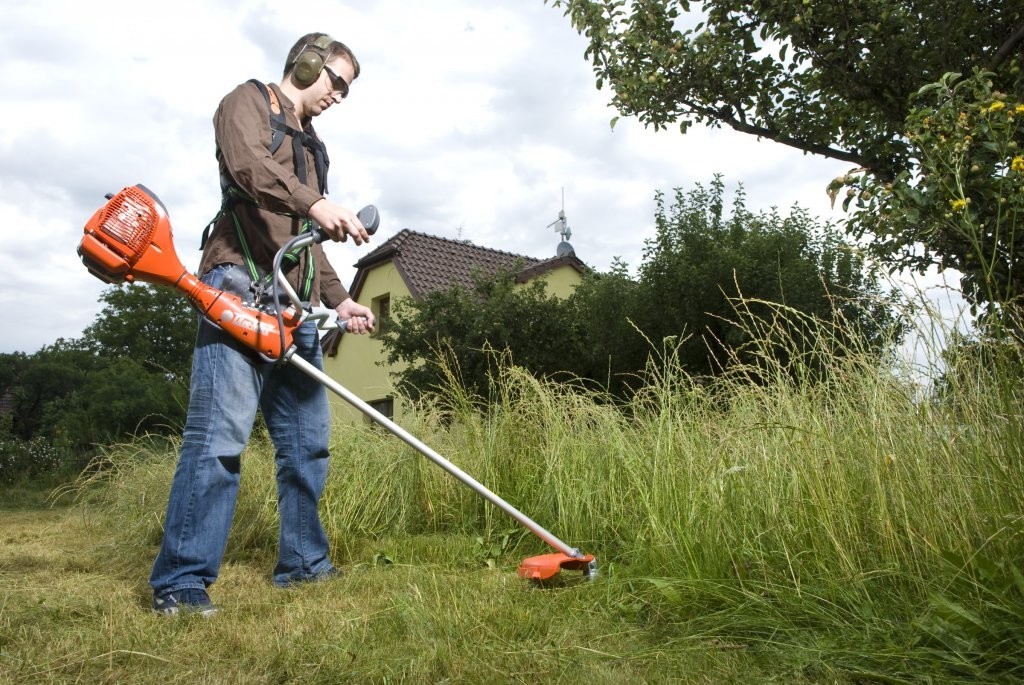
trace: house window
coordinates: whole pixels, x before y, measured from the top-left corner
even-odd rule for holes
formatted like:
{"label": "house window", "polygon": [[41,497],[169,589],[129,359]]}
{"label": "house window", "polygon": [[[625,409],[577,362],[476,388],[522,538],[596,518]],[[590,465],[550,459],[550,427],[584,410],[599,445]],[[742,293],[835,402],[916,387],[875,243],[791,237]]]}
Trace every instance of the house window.
{"label": "house window", "polygon": [[[367,402],[368,405],[391,421],[394,417],[394,399],[389,397]],[[367,420],[373,422],[368,415]]]}
{"label": "house window", "polygon": [[383,332],[387,327],[391,317],[391,311],[390,294],[386,293],[372,299],[371,304],[371,311],[373,312],[376,322],[376,328],[377,332]]}

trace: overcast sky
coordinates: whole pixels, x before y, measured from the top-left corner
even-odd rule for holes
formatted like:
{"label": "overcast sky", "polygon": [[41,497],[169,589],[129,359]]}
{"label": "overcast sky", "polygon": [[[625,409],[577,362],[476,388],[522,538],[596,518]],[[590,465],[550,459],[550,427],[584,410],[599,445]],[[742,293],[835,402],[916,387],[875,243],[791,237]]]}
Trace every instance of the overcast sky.
{"label": "overcast sky", "polygon": [[597,90],[583,41],[560,11],[538,0],[380,0],[277,2],[194,0],[150,4],[123,0],[0,0],[4,20],[0,26],[0,300],[9,321],[0,337],[0,352],[33,352],[61,337],[76,338],[100,313],[99,296],[107,286],[88,274],[75,253],[85,222],[104,201],[104,194],[140,182],[158,194],[169,209],[178,254],[190,270],[199,264],[198,236],[220,203],[211,119],[222,95],[247,78],[278,81],[288,48],[305,32],[323,31],[350,45],[363,67],[348,99],[315,121],[331,155],[330,198],[355,209],[372,202],[381,210],[382,225],[369,247],[330,243],[327,252],[347,285],[354,274],[352,266],[365,252],[405,228],[539,258],[553,256],[561,238],[551,225],[564,203],[577,255],[592,268],[605,271],[617,256],[636,268],[646,239],[653,236],[654,191],[707,183],[721,172],[730,190],[742,182],[750,210],[799,205],[822,217],[832,216],[824,187],[849,166],[727,131],[648,132],[634,120],[623,119],[611,130],[610,93]]}

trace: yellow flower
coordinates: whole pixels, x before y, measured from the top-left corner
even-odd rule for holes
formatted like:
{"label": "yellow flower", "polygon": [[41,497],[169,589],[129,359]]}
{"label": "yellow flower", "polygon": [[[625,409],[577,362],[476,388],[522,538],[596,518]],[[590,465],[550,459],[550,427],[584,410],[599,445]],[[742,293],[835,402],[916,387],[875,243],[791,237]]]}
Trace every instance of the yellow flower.
{"label": "yellow flower", "polygon": [[1024,104],[1018,104],[1013,110],[1015,114],[1024,114]]}
{"label": "yellow flower", "polygon": [[988,112],[996,112],[1001,110],[1005,107],[1005,103],[1001,101],[994,101],[988,108]]}
{"label": "yellow flower", "polygon": [[1017,156],[1012,159],[1011,164],[1011,169],[1016,172],[1024,172],[1024,157],[1020,156]]}
{"label": "yellow flower", "polygon": [[968,201],[967,199],[957,199],[955,200],[951,200],[950,203],[951,209],[955,211],[960,211],[966,208]]}

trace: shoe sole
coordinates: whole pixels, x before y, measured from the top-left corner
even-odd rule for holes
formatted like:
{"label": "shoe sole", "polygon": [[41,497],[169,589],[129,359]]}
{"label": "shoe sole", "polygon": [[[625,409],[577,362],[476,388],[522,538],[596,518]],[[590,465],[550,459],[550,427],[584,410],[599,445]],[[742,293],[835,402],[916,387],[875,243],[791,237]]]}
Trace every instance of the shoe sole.
{"label": "shoe sole", "polygon": [[209,606],[210,607],[181,606],[162,609],[152,609],[156,613],[165,616],[188,615],[198,615],[207,618],[212,616],[220,611],[219,607]]}

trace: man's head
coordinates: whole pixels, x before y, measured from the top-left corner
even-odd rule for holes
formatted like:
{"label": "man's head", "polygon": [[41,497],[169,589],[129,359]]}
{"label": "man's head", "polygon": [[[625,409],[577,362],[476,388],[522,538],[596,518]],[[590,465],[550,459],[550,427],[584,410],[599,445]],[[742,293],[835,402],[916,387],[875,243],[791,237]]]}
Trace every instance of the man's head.
{"label": "man's head", "polygon": [[285,65],[282,86],[295,103],[301,119],[318,115],[348,95],[350,85],[360,73],[359,62],[347,46],[323,33],[310,33],[299,39],[289,52]]}
{"label": "man's head", "polygon": [[305,87],[315,82],[326,64],[338,58],[342,58],[351,64],[353,73],[353,80],[359,76],[360,70],[359,62],[347,46],[324,33],[309,33],[299,39],[288,53],[283,74],[285,79],[293,75],[298,85]]}

